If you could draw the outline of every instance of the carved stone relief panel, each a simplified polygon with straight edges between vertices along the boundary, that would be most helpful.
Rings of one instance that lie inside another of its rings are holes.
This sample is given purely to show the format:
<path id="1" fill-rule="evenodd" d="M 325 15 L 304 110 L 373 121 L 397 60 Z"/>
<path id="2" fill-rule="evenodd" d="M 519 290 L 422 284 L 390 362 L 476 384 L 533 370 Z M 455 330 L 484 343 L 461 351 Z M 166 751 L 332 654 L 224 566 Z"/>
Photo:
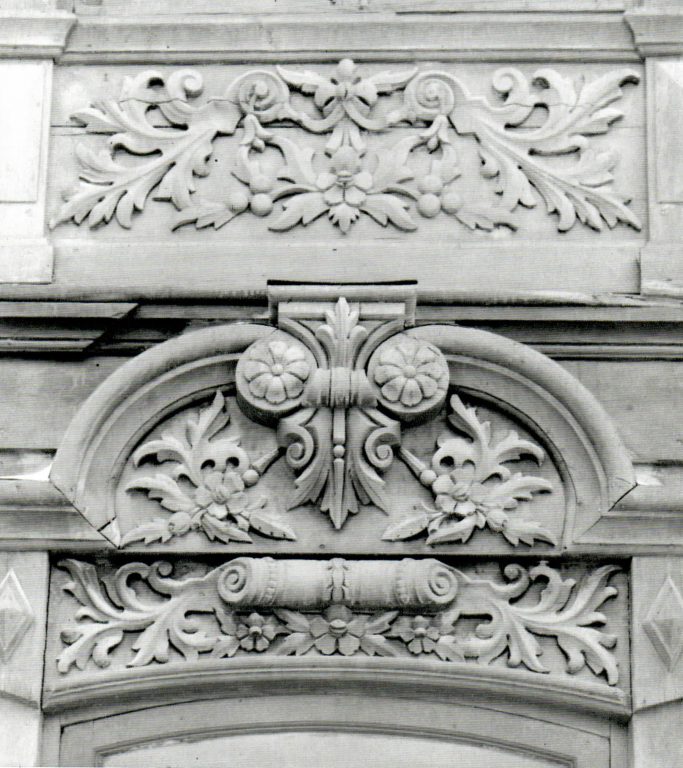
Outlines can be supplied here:
<path id="1" fill-rule="evenodd" d="M 627 640 L 624 634 L 626 586 L 618 566 L 490 564 L 454 568 L 434 559 L 370 560 L 241 558 L 214 565 L 185 560 L 173 566 L 165 561 L 127 562 L 117 568 L 76 559 L 61 560 L 53 573 L 53 614 L 50 619 L 55 641 L 50 687 L 55 689 L 81 685 L 87 676 L 112 674 L 149 666 L 204 661 L 229 665 L 251 655 L 319 657 L 397 657 L 409 661 L 490 666 L 493 670 L 509 667 L 540 674 L 565 675 L 610 686 L 627 685 Z"/>
<path id="2" fill-rule="evenodd" d="M 56 457 L 51 478 L 96 527 L 118 546 L 141 549 L 153 546 L 181 551 L 251 551 L 427 554 L 434 551 L 510 553 L 518 547 L 560 552 L 578 533 L 588 529 L 632 487 L 632 468 L 621 443 L 597 403 L 562 369 L 536 353 L 487 333 L 437 326 L 410 329 L 410 312 L 398 302 L 350 303 L 344 299 L 284 304 L 273 329 L 262 326 L 227 326 L 198 332 L 158 346 L 119 369 L 83 406 Z"/>
<path id="3" fill-rule="evenodd" d="M 253 424 L 239 408 L 236 397 L 225 397 L 219 389 L 212 398 L 179 413 L 160 426 L 134 451 L 123 472 L 117 494 L 118 518 L 123 546 L 167 543 L 195 550 L 213 542 L 250 544 L 282 550 L 315 549 L 323 540 L 345 548 L 360 539 L 369 551 L 385 542 L 407 542 L 423 551 L 448 543 L 465 544 L 474 538 L 505 541 L 512 545 L 557 544 L 562 532 L 565 501 L 561 477 L 537 443 L 519 435 L 520 426 L 483 405 L 468 407 L 456 393 L 429 424 L 404 427 L 373 407 L 368 416 L 362 411 L 305 407 L 279 422 L 277 430 Z"/>
<path id="4" fill-rule="evenodd" d="M 188 236 L 188 228 L 222 230 L 220 237 L 244 237 L 256 227 L 266 241 L 292 229 L 298 239 L 306 228 L 319 237 L 393 237 L 397 231 L 466 239 L 489 233 L 496 237 L 551 237 L 553 232 L 599 232 L 616 228 L 619 239 L 629 238 L 642 228 L 643 178 L 632 137 L 642 125 L 639 69 L 613 66 L 540 68 L 363 64 L 344 59 L 333 65 L 145 69 L 122 66 L 105 72 L 70 69 L 60 74 L 63 102 L 57 107 L 56 124 L 82 125 L 85 136 L 58 140 L 61 160 L 53 191 L 67 200 L 53 199 L 52 224 L 67 232 L 65 221 L 100 229 L 93 236 L 120 236 L 123 228 L 169 235 L 172 228 Z"/>

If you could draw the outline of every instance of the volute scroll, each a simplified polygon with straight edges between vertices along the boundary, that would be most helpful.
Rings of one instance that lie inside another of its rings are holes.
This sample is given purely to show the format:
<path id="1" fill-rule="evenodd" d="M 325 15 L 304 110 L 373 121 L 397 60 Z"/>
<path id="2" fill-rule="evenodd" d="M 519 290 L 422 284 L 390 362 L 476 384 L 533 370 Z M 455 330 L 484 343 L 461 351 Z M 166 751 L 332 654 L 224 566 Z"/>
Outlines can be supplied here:
<path id="1" fill-rule="evenodd" d="M 185 551 L 319 552 L 321 546 L 332 553 L 429 554 L 435 551 L 504 554 L 525 546 L 552 553 L 571 547 L 575 536 L 591 527 L 633 484 L 633 471 L 621 441 L 599 405 L 569 374 L 545 357 L 521 345 L 485 332 L 452 326 L 412 327 L 411 304 L 377 287 L 375 301 L 367 301 L 354 286 L 340 286 L 337 297 L 328 285 L 288 299 L 280 288 L 273 318 L 274 326 L 226 326 L 194 332 L 159 346 L 122 366 L 83 406 L 58 453 L 51 478 L 78 509 L 117 546 Z"/>

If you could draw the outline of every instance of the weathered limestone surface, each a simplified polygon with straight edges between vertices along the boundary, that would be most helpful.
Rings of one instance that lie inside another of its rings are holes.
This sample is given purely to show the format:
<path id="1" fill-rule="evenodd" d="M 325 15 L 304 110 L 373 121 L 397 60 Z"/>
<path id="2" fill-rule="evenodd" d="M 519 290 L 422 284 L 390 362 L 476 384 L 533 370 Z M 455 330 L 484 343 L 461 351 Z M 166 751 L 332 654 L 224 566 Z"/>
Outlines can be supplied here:
<path id="1" fill-rule="evenodd" d="M 678 0 L 509 0 L 289 0 L 189 0 L 181 7 L 169 0 L 5 0 L 0 11 L 0 656 L 0 765 L 177 765 L 238 755 L 240 764 L 299 764 L 302 753 L 319 765 L 341 754 L 378 765 L 467 764 L 511 768 L 574 765 L 580 768 L 673 768 L 683 762 L 683 445 L 682 170 L 683 13 Z"/>

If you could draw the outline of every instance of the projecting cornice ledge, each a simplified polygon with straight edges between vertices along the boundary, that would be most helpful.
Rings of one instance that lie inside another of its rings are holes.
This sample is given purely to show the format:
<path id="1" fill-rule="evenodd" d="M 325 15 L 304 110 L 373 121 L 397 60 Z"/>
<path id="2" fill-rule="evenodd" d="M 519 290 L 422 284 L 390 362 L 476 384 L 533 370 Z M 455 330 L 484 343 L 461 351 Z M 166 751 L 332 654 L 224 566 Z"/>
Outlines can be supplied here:
<path id="1" fill-rule="evenodd" d="M 48 12 L 12 11 L 0 11 L 0 58 L 57 58 L 62 54 L 66 46 L 69 34 L 76 21 L 76 15 L 67 12 L 59 11 Z"/>
<path id="2" fill-rule="evenodd" d="M 638 52 L 644 57 L 679 55 L 683 53 L 683 7 L 678 10 L 639 9 L 625 13 L 625 18 L 633 33 Z"/>
<path id="3" fill-rule="evenodd" d="M 263 14 L 259 16 L 237 14 L 112 17 L 80 17 L 62 58 L 63 62 L 147 62 L 182 61 L 192 63 L 214 60 L 219 55 L 222 61 L 266 60 L 333 60 L 350 55 L 367 60 L 437 59 L 507 61 L 639 61 L 630 30 L 621 13 L 481 13 L 465 12 L 450 14 L 343 13 L 331 22 L 328 14 Z"/>

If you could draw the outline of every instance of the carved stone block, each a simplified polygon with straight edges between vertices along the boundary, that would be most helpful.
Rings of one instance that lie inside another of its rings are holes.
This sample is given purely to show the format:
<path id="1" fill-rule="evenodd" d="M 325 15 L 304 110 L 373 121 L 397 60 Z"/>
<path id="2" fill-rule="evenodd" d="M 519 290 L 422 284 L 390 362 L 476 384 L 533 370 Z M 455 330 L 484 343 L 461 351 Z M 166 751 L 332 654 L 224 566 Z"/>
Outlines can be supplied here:
<path id="1" fill-rule="evenodd" d="M 632 634 L 634 653 L 633 688 L 634 708 L 641 709 L 680 699 L 683 694 L 683 664 L 680 659 L 682 650 L 681 641 L 683 629 L 683 564 L 679 558 L 644 558 L 634 558 L 633 565 L 634 578 Z"/>
<path id="2" fill-rule="evenodd" d="M 125 365 L 86 404 L 59 451 L 51 475 L 55 483 L 115 545 L 140 548 L 153 544 L 183 551 L 222 547 L 240 550 L 311 552 L 428 553 L 436 546 L 476 552 L 509 552 L 516 546 L 556 548 L 594 525 L 631 486 L 632 468 L 617 435 L 594 400 L 560 368 L 543 357 L 490 334 L 436 326 L 405 330 L 406 318 L 379 319 L 369 304 L 362 319 L 359 306 L 342 297 L 306 315 L 307 304 L 275 315 L 276 329 L 242 325 L 201 332 L 164 344 Z M 142 380 L 149 381 L 141 400 L 138 392 Z M 141 424 L 146 400 L 152 409 Z"/>
<path id="3" fill-rule="evenodd" d="M 619 616 L 623 616 L 623 598 L 605 614 L 602 606 L 619 591 L 608 582 L 619 569 L 612 565 L 574 571 L 578 579 L 544 563 L 528 569 L 515 564 L 504 567 L 502 577 L 496 567 L 455 569 L 434 559 L 372 560 L 278 560 L 267 558 L 237 558 L 211 569 L 196 563 L 184 563 L 175 577 L 170 563 L 128 563 L 115 570 L 72 559 L 60 562 L 54 584 L 74 597 L 66 599 L 54 593 L 59 609 L 50 621 L 62 631 L 56 662 L 60 677 L 79 685 L 78 670 L 114 669 L 265 653 L 277 656 L 384 656 L 466 663 L 469 658 L 483 665 L 523 667 L 531 672 L 604 677 L 611 687 L 617 684 L 626 645 Z M 619 655 L 613 652 L 619 638 Z"/>
<path id="4" fill-rule="evenodd" d="M 275 233 L 308 226 L 320 218 L 344 235 L 365 220 L 361 230 L 377 236 L 377 225 L 411 233 L 435 217 L 451 219 L 442 226 L 460 238 L 464 231 L 514 231 L 523 226 L 522 209 L 542 206 L 556 216 L 555 227 L 563 233 L 579 223 L 597 231 L 625 224 L 639 231 L 641 220 L 627 204 L 630 196 L 611 189 L 618 154 L 594 137 L 607 133 L 623 113 L 613 104 L 623 97 L 623 86 L 636 84 L 641 77 L 635 68 L 606 69 L 582 83 L 574 75 L 547 68 L 527 73 L 513 67 L 499 68 L 472 93 L 459 71 L 404 66 L 392 70 L 359 66 L 345 58 L 332 68 L 262 67 L 216 81 L 207 97 L 202 97 L 204 79 L 200 70 L 136 71 L 122 81 L 120 93 L 105 93 L 94 106 L 78 105 L 73 117 L 88 133 L 111 134 L 110 152 L 87 140 L 77 147 L 82 184 L 54 213 L 53 226 L 71 220 L 94 227 L 115 218 L 121 227 L 130 228 L 151 197 L 171 202 L 176 209 L 171 227 L 222 228 L 238 217 L 264 218 L 263 228 Z M 222 184 L 197 184 L 198 179 L 211 176 L 214 162 L 226 162 L 216 149 L 221 137 L 234 137 Z M 135 165 L 118 161 L 111 153 L 115 149 L 140 157 Z M 478 183 L 479 170 L 486 184 Z"/>

